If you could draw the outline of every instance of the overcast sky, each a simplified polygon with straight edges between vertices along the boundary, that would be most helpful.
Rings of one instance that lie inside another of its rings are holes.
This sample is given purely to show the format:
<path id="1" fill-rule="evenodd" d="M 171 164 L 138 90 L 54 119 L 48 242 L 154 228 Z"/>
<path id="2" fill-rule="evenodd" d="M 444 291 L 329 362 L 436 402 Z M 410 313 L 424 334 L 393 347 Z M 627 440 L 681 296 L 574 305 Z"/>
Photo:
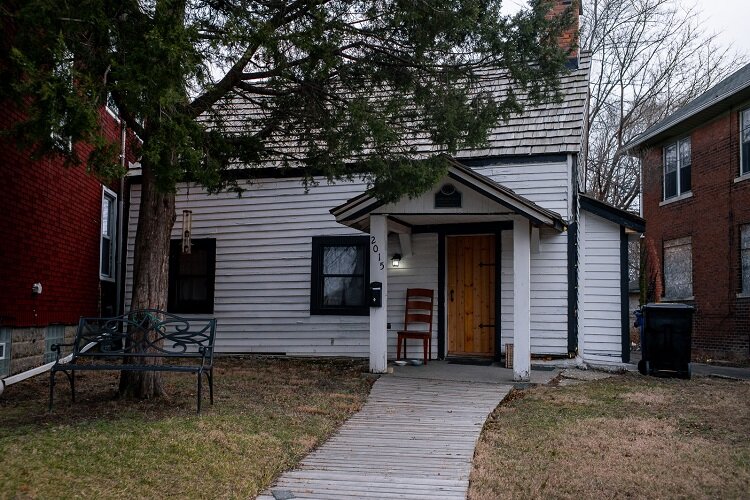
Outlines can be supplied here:
<path id="1" fill-rule="evenodd" d="M 674 0 L 688 8 L 694 5 L 698 8 L 706 30 L 712 33 L 719 33 L 719 37 L 723 44 L 727 45 L 731 44 L 750 61 L 750 0 Z M 503 9 L 511 14 L 527 4 L 525 0 L 503 0 Z M 584 0 L 584 8 L 591 1 Z"/>

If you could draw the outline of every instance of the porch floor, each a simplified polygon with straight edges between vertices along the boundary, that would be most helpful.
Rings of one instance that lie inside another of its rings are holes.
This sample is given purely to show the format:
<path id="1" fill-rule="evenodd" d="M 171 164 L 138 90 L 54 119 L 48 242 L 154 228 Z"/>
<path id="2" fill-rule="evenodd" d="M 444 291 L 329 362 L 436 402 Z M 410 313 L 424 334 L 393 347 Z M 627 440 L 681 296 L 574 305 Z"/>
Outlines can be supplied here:
<path id="1" fill-rule="evenodd" d="M 275 500 L 295 498 L 376 498 L 433 499 L 466 498 L 475 446 L 486 417 L 512 389 L 512 371 L 495 366 L 466 366 L 434 361 L 425 366 L 395 367 L 394 373 L 380 377 L 375 383 L 367 402 L 361 411 L 345 423 L 338 433 L 304 459 L 296 470 L 283 474 L 271 489 L 258 497 L 262 500 Z M 536 372 L 551 378 L 553 372 Z"/>

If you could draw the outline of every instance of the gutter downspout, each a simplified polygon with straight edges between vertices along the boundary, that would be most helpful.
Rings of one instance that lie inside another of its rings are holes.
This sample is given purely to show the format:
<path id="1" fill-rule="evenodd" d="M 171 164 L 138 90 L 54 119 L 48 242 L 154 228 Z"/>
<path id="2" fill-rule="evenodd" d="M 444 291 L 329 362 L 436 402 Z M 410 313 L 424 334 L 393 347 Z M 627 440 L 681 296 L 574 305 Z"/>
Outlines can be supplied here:
<path id="1" fill-rule="evenodd" d="M 122 315 L 122 294 L 123 282 L 122 267 L 123 251 L 124 209 L 125 183 L 125 174 L 123 174 L 120 179 L 118 202 L 117 237 L 119 241 L 116 252 L 116 294 L 115 315 Z M 122 121 L 121 132 L 121 149 L 120 160 L 122 168 L 126 168 L 126 126 Z"/>

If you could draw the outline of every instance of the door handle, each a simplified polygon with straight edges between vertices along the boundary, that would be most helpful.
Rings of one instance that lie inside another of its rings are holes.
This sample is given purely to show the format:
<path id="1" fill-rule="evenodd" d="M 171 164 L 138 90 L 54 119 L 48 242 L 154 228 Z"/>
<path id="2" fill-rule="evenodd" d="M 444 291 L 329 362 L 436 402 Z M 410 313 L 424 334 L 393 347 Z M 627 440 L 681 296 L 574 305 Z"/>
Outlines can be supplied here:
<path id="1" fill-rule="evenodd" d="M 453 302 L 454 302 L 454 290 L 450 290 L 450 301 Z"/>

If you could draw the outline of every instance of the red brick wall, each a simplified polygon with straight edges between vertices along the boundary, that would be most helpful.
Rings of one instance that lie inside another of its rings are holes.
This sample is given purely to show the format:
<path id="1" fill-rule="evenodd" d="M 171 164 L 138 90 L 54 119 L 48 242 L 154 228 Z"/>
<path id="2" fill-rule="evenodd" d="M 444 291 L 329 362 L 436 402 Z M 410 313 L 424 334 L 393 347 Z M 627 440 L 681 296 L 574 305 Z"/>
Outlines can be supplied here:
<path id="1" fill-rule="evenodd" d="M 65 167 L 61 158 L 53 156 L 32 162 L 28 151 L 20 151 L 9 139 L 0 139 L 0 324 L 11 326 L 43 326 L 53 323 L 76 323 L 81 315 L 94 315 L 100 310 L 99 247 L 102 183 L 87 172 L 85 166 Z M 119 124 L 103 109 L 102 123 L 111 139 L 119 142 L 120 134 Z M 0 111 L 0 128 L 6 128 L 21 117 L 20 113 L 8 106 L 1 106 Z M 42 295 L 32 296 L 32 285 L 39 281 L 43 287 Z M 89 148 L 84 145 L 76 145 L 82 158 L 86 158 Z"/>
<path id="2" fill-rule="evenodd" d="M 653 249 L 651 263 L 653 272 L 662 270 L 663 241 L 691 236 L 693 258 L 693 288 L 696 311 L 693 335 L 693 353 L 696 358 L 709 357 L 723 359 L 750 359 L 750 298 L 738 298 L 737 294 L 741 291 L 739 226 L 750 223 L 750 179 L 734 182 L 739 174 L 739 117 L 736 109 L 690 132 L 692 147 L 692 197 L 660 206 L 662 199 L 662 144 L 649 150 L 643 159 L 643 214 L 647 221 L 646 244 Z M 663 283 L 657 283 L 657 298 L 663 293 Z"/>

